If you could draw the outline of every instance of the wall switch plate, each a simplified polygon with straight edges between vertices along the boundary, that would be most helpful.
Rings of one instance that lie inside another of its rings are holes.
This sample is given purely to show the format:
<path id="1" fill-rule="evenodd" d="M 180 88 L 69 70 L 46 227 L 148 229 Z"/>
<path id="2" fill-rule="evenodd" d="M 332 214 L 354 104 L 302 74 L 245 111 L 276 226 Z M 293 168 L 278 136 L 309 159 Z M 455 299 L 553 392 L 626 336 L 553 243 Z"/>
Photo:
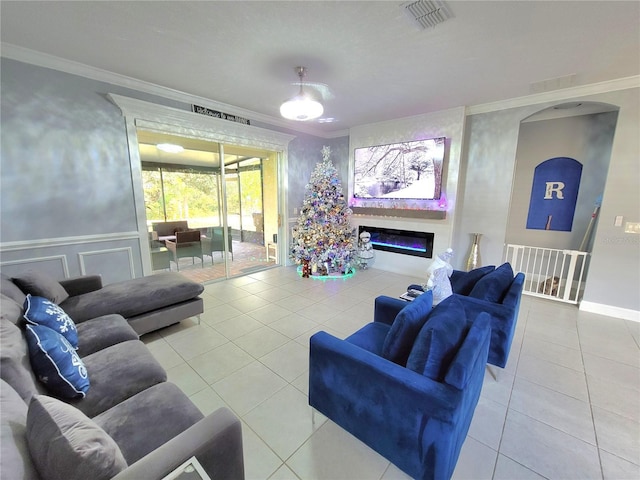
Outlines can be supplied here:
<path id="1" fill-rule="evenodd" d="M 618 227 L 622 226 L 623 220 L 623 216 L 620 215 L 615 217 L 614 226 Z"/>
<path id="2" fill-rule="evenodd" d="M 625 227 L 625 233 L 627 233 L 640 234 L 640 223 L 636 222 L 626 222 Z"/>

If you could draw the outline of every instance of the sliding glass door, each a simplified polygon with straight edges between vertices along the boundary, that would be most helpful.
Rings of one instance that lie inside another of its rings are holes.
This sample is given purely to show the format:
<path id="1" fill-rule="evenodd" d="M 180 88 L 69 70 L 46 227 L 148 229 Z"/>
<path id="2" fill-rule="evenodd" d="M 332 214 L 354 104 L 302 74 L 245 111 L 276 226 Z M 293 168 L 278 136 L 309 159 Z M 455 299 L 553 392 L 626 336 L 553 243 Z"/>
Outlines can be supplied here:
<path id="1" fill-rule="evenodd" d="M 275 245 L 278 230 L 277 153 L 138 130 L 138 139 L 142 168 L 143 188 L 153 271 L 176 271 L 202 282 L 246 274 L 278 264 Z M 171 143 L 173 152 L 158 150 L 158 144 Z M 187 234 L 197 230 L 199 235 Z"/>

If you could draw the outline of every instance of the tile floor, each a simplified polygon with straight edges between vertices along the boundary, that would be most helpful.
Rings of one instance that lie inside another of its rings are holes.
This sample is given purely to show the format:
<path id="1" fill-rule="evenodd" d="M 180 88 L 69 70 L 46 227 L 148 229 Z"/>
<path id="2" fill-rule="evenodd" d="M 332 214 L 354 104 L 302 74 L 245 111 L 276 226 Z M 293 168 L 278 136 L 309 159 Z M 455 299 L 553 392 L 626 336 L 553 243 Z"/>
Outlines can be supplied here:
<path id="1" fill-rule="evenodd" d="M 193 319 L 142 337 L 168 373 L 169 379 L 179 385 L 205 414 L 226 405 L 242 418 L 246 479 L 363 479 L 407 479 L 404 473 L 332 422 L 316 413 L 315 425 L 307 402 L 308 338 L 321 329 L 343 338 L 373 319 L 373 299 L 380 294 L 396 296 L 417 279 L 373 269 L 359 272 L 349 280 L 325 281 L 298 278 L 293 267 L 280 267 L 223 282 L 206 285 L 204 294 L 205 310 L 200 325 Z M 494 377 L 495 367 L 487 370 L 482 395 L 454 474 L 453 479 L 639 479 L 640 471 L 640 323 L 580 312 L 576 307 L 524 296 L 508 366 Z"/>

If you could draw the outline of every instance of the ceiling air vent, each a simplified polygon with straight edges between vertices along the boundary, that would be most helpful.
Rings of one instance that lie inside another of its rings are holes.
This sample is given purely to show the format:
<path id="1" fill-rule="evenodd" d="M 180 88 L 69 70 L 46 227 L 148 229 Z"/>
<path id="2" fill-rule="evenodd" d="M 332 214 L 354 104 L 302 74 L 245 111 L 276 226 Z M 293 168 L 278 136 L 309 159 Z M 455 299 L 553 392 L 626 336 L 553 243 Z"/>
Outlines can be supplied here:
<path id="1" fill-rule="evenodd" d="M 431 28 L 445 21 L 453 16 L 447 5 L 442 1 L 419 0 L 402 3 L 401 7 L 420 29 L 424 29 Z"/>

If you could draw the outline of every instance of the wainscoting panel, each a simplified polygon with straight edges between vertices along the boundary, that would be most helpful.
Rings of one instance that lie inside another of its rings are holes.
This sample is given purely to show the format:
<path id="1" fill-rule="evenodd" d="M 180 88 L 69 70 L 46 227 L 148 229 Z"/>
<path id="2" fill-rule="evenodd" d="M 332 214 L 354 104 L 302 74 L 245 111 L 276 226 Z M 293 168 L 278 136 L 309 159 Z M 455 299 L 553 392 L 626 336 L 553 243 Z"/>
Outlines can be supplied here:
<path id="1" fill-rule="evenodd" d="M 104 285 L 143 276 L 141 252 L 139 237 L 137 232 L 118 232 L 109 234 L 80 236 L 31 241 L 9 242 L 0 244 L 0 269 L 5 275 L 16 276 L 29 270 L 41 271 L 57 279 L 63 279 L 88 274 L 100 274 Z"/>
<path id="2" fill-rule="evenodd" d="M 131 247 L 123 247 L 121 248 L 115 248 L 83 252 L 78 253 L 81 274 L 86 275 L 101 274 L 104 284 L 113 283 L 123 280 L 123 276 L 128 270 L 129 274 L 129 279 L 135 278 L 135 272 L 133 258 L 133 253 Z"/>
<path id="3" fill-rule="evenodd" d="M 54 256 L 28 258 L 9 261 L 0 263 L 2 273 L 10 277 L 18 276 L 30 270 L 41 272 L 49 275 L 55 278 L 65 278 L 69 277 L 69 268 L 66 255 L 52 255 Z"/>

